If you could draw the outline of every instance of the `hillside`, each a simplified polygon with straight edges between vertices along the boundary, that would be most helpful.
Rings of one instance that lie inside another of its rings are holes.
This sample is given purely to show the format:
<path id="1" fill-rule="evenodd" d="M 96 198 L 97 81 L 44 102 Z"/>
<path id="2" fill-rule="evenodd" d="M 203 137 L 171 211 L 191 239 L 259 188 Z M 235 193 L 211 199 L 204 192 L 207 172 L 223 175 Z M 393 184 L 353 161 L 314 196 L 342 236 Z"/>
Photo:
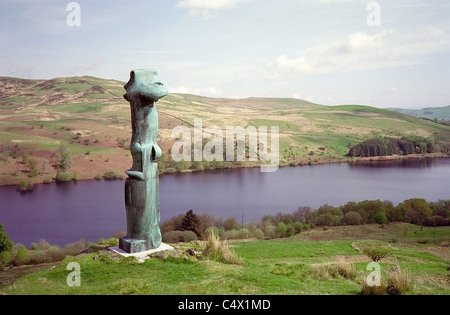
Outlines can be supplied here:
<path id="1" fill-rule="evenodd" d="M 432 120 L 446 121 L 450 122 L 450 104 L 449 106 L 433 108 L 415 109 L 410 109 L 392 108 L 391 110 L 401 113 L 416 117 L 424 118 Z"/>
<path id="2" fill-rule="evenodd" d="M 71 171 L 79 179 L 100 178 L 107 171 L 114 171 L 121 174 L 132 165 L 130 153 L 127 148 L 131 134 L 129 104 L 122 98 L 124 82 L 88 77 L 59 78 L 50 80 L 28 80 L 0 77 L 0 185 L 16 184 L 22 181 L 38 182 L 51 181 L 56 175 L 54 155 L 63 143 L 72 156 L 73 161 Z M 416 135 L 438 140 L 441 150 L 448 151 L 450 146 L 450 127 L 441 125 L 388 110 L 356 105 L 324 106 L 296 99 L 249 98 L 245 99 L 219 99 L 190 95 L 170 94 L 158 103 L 160 122 L 160 144 L 167 156 L 160 164 L 167 171 L 176 171 L 193 167 L 187 163 L 178 164 L 170 162 L 170 148 L 177 141 L 170 136 L 174 127 L 182 125 L 189 127 L 193 134 L 194 118 L 203 118 L 203 127 L 218 126 L 224 130 L 226 126 L 268 126 L 278 126 L 280 131 L 280 165 L 311 164 L 344 161 L 349 147 L 376 136 L 402 137 L 408 135 Z M 254 166 L 259 163 L 247 162 L 222 165 L 208 165 L 208 168 Z M 30 172 L 29 159 L 36 160 L 39 176 Z"/>
<path id="3" fill-rule="evenodd" d="M 400 270 L 401 279 L 407 283 L 404 294 L 417 295 L 448 295 L 450 291 L 449 273 L 447 269 L 449 262 L 449 227 L 429 228 L 403 223 L 384 226 L 373 225 L 319 228 L 304 231 L 300 235 L 290 238 L 271 240 L 256 240 L 234 241 L 230 243 L 231 247 L 245 262 L 241 265 L 227 264 L 205 257 L 201 254 L 185 256 L 175 253 L 179 258 L 162 254 L 140 263 L 120 257 L 104 248 L 95 247 L 79 255 L 69 256 L 63 261 L 45 265 L 30 266 L 16 267 L 0 272 L 0 294 L 17 295 L 208 295 L 250 295 L 249 299 L 254 295 L 359 295 L 363 286 L 362 282 L 373 269 L 368 268 L 371 259 L 360 250 L 367 244 L 372 244 L 378 248 L 387 248 L 390 255 L 380 261 L 382 283 L 388 283 L 393 270 Z M 80 286 L 68 286 L 71 269 L 66 268 L 71 261 L 80 265 Z M 179 251 L 187 251 L 190 247 L 200 252 L 199 243 L 173 244 Z M 178 304 L 166 306 L 175 308 Z"/>

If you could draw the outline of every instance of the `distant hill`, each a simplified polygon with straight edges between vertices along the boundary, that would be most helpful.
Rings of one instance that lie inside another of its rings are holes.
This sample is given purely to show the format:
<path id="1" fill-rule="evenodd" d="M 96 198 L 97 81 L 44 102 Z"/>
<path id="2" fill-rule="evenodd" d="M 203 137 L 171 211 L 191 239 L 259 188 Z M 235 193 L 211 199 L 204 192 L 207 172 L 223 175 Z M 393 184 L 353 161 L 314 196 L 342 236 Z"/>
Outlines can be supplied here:
<path id="1" fill-rule="evenodd" d="M 416 117 L 426 118 L 427 119 L 434 120 L 436 119 L 440 121 L 442 120 L 450 122 L 450 104 L 449 106 L 432 108 L 416 109 L 418 110 L 410 109 L 392 108 L 391 110 L 401 113 Z"/>
<path id="2" fill-rule="evenodd" d="M 130 141 L 131 131 L 129 104 L 123 98 L 125 82 L 85 76 L 44 80 L 27 80 L 0 76 L 0 184 L 15 184 L 22 181 L 40 182 L 54 178 L 55 174 L 53 155 L 62 144 L 73 154 L 73 165 L 71 170 L 80 179 L 90 179 L 101 176 L 110 170 L 122 173 L 131 166 L 131 157 L 127 147 Z M 450 150 L 450 127 L 389 110 L 358 105 L 324 106 L 297 99 L 277 98 L 253 98 L 239 99 L 211 98 L 193 95 L 170 94 L 158 102 L 160 125 L 160 145 L 166 154 L 160 164 L 161 170 L 172 171 L 189 168 L 196 169 L 198 165 L 170 163 L 170 149 L 177 140 L 172 138 L 172 129 L 180 125 L 187 126 L 193 132 L 194 119 L 203 118 L 203 127 L 218 126 L 224 131 L 227 126 L 268 126 L 278 126 L 280 133 L 280 166 L 323 163 L 345 160 L 350 147 L 370 138 L 383 136 L 396 137 L 415 135 L 435 139 L 443 150 Z M 248 162 L 242 163 L 211 164 L 205 163 L 200 168 L 255 166 L 259 163 Z M 40 173 L 37 177 L 30 177 L 30 171 L 24 156 L 37 160 Z"/>

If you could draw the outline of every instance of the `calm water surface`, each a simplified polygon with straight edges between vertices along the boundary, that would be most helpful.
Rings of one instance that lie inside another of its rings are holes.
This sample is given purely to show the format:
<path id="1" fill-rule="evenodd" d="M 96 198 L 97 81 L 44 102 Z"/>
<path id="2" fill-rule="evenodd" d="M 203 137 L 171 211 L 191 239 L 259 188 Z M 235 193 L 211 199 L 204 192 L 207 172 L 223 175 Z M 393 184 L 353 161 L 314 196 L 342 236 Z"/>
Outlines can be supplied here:
<path id="1" fill-rule="evenodd" d="M 261 173 L 258 168 L 171 175 L 160 176 L 160 200 L 162 221 L 192 209 L 197 213 L 208 213 L 224 218 L 236 216 L 239 220 L 243 214 L 245 221 L 259 220 L 262 216 L 279 212 L 291 213 L 301 206 L 310 206 L 315 209 L 324 204 L 339 206 L 349 201 L 379 200 L 389 200 L 396 204 L 410 198 L 424 198 L 431 202 L 441 199 L 450 199 L 450 159 L 432 159 L 358 164 L 332 164 L 326 165 L 282 168 L 274 173 Z M 27 244 L 44 239 L 53 244 L 63 245 L 84 238 L 88 241 L 97 241 L 100 237 L 109 238 L 116 230 L 126 230 L 124 195 L 124 181 L 81 181 L 76 183 L 37 185 L 32 193 L 23 193 L 17 192 L 15 187 L 0 187 L 0 220 L 13 241 Z"/>

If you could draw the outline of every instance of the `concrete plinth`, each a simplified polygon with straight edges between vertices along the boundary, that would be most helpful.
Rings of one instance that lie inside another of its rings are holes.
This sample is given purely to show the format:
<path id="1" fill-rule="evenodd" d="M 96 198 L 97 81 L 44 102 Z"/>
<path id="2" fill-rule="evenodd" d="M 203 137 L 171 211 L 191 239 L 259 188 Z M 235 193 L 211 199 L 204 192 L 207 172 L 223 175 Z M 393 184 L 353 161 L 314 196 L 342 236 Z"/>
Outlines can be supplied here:
<path id="1" fill-rule="evenodd" d="M 118 247 L 112 247 L 108 249 L 124 257 L 136 257 L 139 262 L 143 262 L 147 259 L 149 255 L 159 252 L 164 251 L 171 250 L 175 249 L 173 247 L 164 243 L 160 243 L 162 244 L 156 249 L 149 250 L 144 252 L 132 253 L 131 254 L 123 250 Z"/>

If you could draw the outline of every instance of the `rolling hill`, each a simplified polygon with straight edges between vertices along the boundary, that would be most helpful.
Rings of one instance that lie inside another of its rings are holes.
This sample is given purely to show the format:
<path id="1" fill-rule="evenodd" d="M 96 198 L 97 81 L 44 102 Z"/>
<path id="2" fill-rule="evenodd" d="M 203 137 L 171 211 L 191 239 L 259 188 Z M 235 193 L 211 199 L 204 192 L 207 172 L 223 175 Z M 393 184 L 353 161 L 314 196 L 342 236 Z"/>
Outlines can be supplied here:
<path id="1" fill-rule="evenodd" d="M 450 122 L 450 104 L 449 106 L 432 108 L 416 109 L 410 109 L 392 108 L 391 110 L 401 113 L 416 117 L 424 118 L 432 120 L 446 121 Z"/>
<path id="2" fill-rule="evenodd" d="M 44 80 L 27 80 L 0 76 L 0 185 L 16 184 L 25 180 L 34 183 L 52 180 L 56 174 L 54 166 L 54 154 L 62 144 L 71 152 L 73 161 L 71 170 L 78 179 L 100 178 L 106 171 L 114 171 L 121 174 L 133 164 L 127 147 L 131 134 L 130 114 L 129 105 L 122 97 L 125 91 L 122 82 L 85 76 Z M 268 126 L 278 126 L 280 134 L 280 166 L 334 162 L 347 160 L 348 147 L 377 136 L 399 137 L 413 135 L 435 139 L 446 154 L 450 147 L 450 127 L 389 110 L 357 105 L 325 106 L 297 99 L 254 98 L 240 99 L 211 98 L 192 95 L 170 94 L 158 103 L 160 122 L 160 138 L 159 143 L 166 155 L 163 162 L 166 171 L 175 171 L 192 167 L 189 163 L 176 164 L 170 162 L 170 149 L 177 140 L 172 137 L 172 129 L 177 126 L 187 126 L 193 132 L 194 119 L 203 118 L 203 127 L 217 126 L 225 130 L 226 126 Z M 257 162 L 245 161 L 210 167 L 228 167 L 257 166 Z M 29 159 L 36 159 L 39 176 L 30 175 Z"/>

